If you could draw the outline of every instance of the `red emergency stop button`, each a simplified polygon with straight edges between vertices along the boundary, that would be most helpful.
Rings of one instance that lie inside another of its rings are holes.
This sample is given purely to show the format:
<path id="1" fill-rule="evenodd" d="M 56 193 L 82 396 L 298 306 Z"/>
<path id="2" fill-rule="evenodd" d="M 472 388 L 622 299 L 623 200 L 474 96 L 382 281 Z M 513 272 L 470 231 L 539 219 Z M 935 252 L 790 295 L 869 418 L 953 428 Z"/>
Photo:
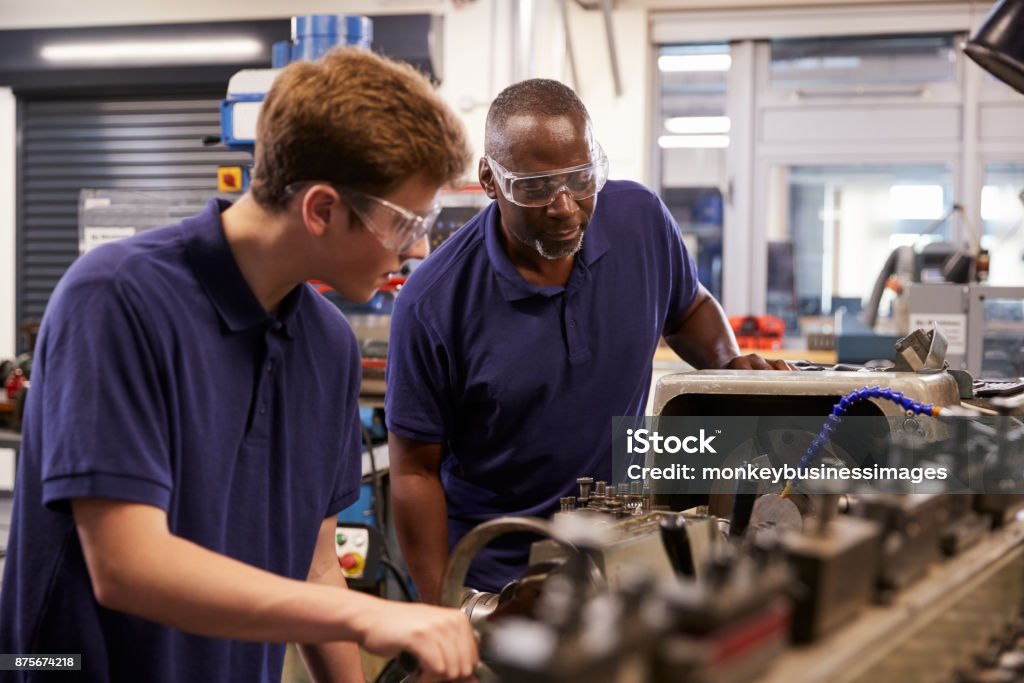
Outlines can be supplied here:
<path id="1" fill-rule="evenodd" d="M 365 557 L 361 554 L 357 552 L 347 552 L 339 557 L 339 563 L 345 576 L 350 577 L 360 577 L 365 569 Z"/>

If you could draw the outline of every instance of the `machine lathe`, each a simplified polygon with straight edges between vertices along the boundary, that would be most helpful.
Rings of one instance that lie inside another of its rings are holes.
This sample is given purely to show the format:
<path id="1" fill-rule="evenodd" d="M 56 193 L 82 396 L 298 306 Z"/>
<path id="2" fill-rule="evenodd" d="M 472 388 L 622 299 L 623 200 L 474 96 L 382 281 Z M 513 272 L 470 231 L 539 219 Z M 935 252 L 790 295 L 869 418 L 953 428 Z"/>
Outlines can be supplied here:
<path id="1" fill-rule="evenodd" d="M 908 463 L 942 468 L 949 476 L 926 484 L 886 481 L 872 483 L 791 481 L 775 484 L 746 479 L 709 483 L 703 504 L 680 508 L 679 501 L 694 499 L 651 481 L 606 482 L 583 476 L 552 519 L 502 518 L 485 523 L 468 534 L 454 550 L 444 578 L 443 602 L 464 609 L 480 633 L 485 680 L 545 682 L 594 681 L 622 682 L 943 681 L 962 683 L 1024 680 L 1024 523 L 1018 513 L 1024 505 L 1024 397 L 978 399 L 969 379 L 936 367 L 901 370 L 811 368 L 788 374 L 706 370 L 665 377 L 655 394 L 656 420 L 697 414 L 758 416 L 756 435 L 724 454 L 724 461 L 769 467 L 802 464 L 823 469 L 864 465 L 838 425 L 844 420 L 874 420 L 876 434 L 862 437 L 875 468 Z M 544 538 L 531 547 L 529 571 L 498 594 L 482 593 L 462 585 L 471 560 L 480 549 L 499 535 L 526 531 Z M 800 429 L 809 417 L 822 431 Z"/>

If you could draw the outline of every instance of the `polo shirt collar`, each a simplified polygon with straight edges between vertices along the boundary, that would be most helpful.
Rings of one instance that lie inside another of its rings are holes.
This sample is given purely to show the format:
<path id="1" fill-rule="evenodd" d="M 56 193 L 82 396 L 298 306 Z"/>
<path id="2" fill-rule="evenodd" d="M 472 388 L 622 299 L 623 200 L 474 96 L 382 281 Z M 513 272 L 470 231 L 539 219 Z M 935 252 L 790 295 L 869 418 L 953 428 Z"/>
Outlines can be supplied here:
<path id="1" fill-rule="evenodd" d="M 521 275 L 509 258 L 501 242 L 500 212 L 496 201 L 492 201 L 486 209 L 483 218 L 483 228 L 485 240 L 485 247 L 490 261 L 498 276 L 497 281 L 504 297 L 508 301 L 515 301 L 538 295 L 551 297 L 565 291 L 565 287 L 555 286 L 539 286 L 529 282 Z M 596 206 L 595 211 L 585 233 L 582 248 L 574 265 L 574 271 L 582 264 L 588 269 L 602 257 L 609 249 L 609 243 Z"/>
<path id="2" fill-rule="evenodd" d="M 297 310 L 307 287 L 297 286 L 283 299 L 276 316 L 264 309 L 244 278 L 231 251 L 224 233 L 221 215 L 232 203 L 222 199 L 211 199 L 201 213 L 183 221 L 184 238 L 187 257 L 198 281 L 228 330 L 238 332 L 264 326 L 282 330 L 289 338 L 293 337 L 297 321 Z"/>
<path id="3" fill-rule="evenodd" d="M 585 234 L 580 254 L 583 262 L 589 267 L 598 261 L 609 249 L 609 243 L 605 227 L 605 223 L 602 219 L 603 213 L 603 203 L 598 196 L 594 211 Z"/>

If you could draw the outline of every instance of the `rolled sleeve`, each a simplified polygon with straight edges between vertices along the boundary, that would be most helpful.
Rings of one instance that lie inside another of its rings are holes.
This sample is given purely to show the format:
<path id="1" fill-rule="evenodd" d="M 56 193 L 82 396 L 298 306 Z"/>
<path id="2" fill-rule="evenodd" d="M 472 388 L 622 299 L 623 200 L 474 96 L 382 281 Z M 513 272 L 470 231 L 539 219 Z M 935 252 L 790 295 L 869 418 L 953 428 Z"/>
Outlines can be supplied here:
<path id="1" fill-rule="evenodd" d="M 387 428 L 398 436 L 424 442 L 435 443 L 443 442 L 450 431 L 452 418 L 451 386 L 447 353 L 439 338 L 424 321 L 416 308 L 404 305 L 399 295 L 392 318 L 386 373 L 387 383 L 385 405 Z"/>
<path id="2" fill-rule="evenodd" d="M 90 473 L 55 477 L 44 481 L 42 486 L 43 502 L 49 509 L 59 512 L 69 512 L 69 501 L 78 498 L 104 498 L 151 505 L 167 511 L 171 498 L 171 490 L 163 483 L 123 475 L 100 473 Z"/>
<path id="3" fill-rule="evenodd" d="M 144 318 L 114 276 L 106 278 L 71 278 L 63 283 L 51 303 L 41 334 L 34 379 L 45 405 L 41 458 L 45 504 L 61 510 L 60 501 L 82 496 L 115 498 L 167 507 L 173 482 L 164 387 L 150 347 L 153 341 Z"/>

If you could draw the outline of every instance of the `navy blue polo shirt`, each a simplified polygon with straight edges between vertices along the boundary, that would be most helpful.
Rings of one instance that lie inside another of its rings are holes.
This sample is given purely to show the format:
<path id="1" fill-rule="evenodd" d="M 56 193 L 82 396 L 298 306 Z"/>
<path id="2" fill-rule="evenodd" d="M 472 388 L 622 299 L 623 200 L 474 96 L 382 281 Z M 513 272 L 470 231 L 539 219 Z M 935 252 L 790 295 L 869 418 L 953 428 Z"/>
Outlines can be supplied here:
<path id="1" fill-rule="evenodd" d="M 397 298 L 390 331 L 386 401 L 387 427 L 400 437 L 445 445 L 441 475 L 448 505 L 450 546 L 481 522 L 503 515 L 548 516 L 557 510 L 560 496 L 576 495 L 578 476 L 611 477 L 611 417 L 644 414 L 650 385 L 653 355 L 662 335 L 675 329 L 695 298 L 698 286 L 695 266 L 682 241 L 678 226 L 656 194 L 636 183 L 609 181 L 600 196 L 566 287 L 540 287 L 526 281 L 511 263 L 500 241 L 499 210 L 494 202 L 472 219 L 417 269 Z M 523 572 L 529 551 L 526 539 L 505 537 L 490 544 L 470 569 L 468 586 L 494 591 Z"/>
<path id="2" fill-rule="evenodd" d="M 68 503 L 77 497 L 99 497 L 147 504 L 166 510 L 170 532 L 211 550 L 289 578 L 306 580 L 321 523 L 357 499 L 361 468 L 357 396 L 360 382 L 359 351 L 351 329 L 338 310 L 304 284 L 287 295 L 276 315 L 266 312 L 246 283 L 226 242 L 219 214 L 228 204 L 211 201 L 201 214 L 177 224 L 92 250 L 72 265 L 52 295 L 39 334 L 26 410 L 11 532 L 0 602 L 0 652 L 44 654 L 82 653 L 82 672 L 75 680 L 175 683 L 186 681 L 280 681 L 285 646 L 202 638 L 97 605 Z M 46 672 L 4 673 L 16 680 L 49 680 Z M 53 680 L 64 681 L 67 673 L 51 672 Z"/>

